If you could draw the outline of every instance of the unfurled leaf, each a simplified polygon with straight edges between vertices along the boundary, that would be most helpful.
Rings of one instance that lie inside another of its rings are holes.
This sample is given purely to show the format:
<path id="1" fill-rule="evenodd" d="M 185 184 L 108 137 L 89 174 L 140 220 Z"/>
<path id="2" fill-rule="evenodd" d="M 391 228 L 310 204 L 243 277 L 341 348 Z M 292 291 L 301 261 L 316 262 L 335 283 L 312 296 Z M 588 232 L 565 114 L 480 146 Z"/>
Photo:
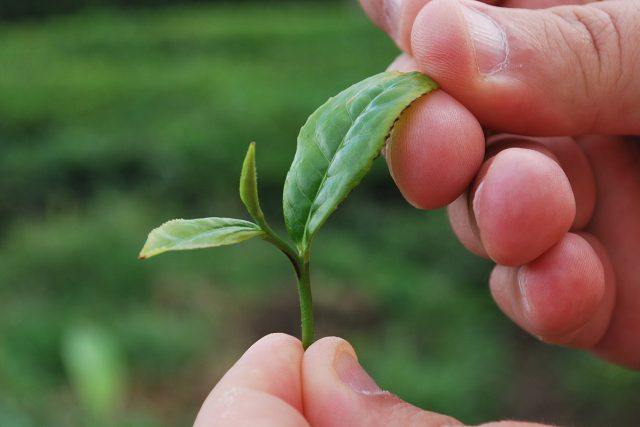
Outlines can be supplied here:
<path id="1" fill-rule="evenodd" d="M 373 161 L 380 153 L 393 125 L 403 110 L 418 97 L 437 88 L 436 83 L 422 73 L 385 72 L 366 79 L 352 86 L 330 99 L 312 114 L 302 128 L 298 137 L 297 150 L 285 183 L 283 198 L 284 215 L 288 232 L 299 248 L 306 248 L 317 231 L 339 204 L 361 180 L 371 167 Z"/>
<path id="2" fill-rule="evenodd" d="M 266 235 L 259 226 L 251 222 L 237 219 L 213 217 L 209 218 L 193 219 L 188 220 L 180 219 L 169 221 L 150 232 L 146 242 L 140 254 L 140 258 L 147 258 L 168 251 L 185 250 L 205 248 L 234 244 L 255 237 L 261 237 Z"/>
<path id="3" fill-rule="evenodd" d="M 249 147 L 244 160 L 241 173 L 240 182 L 240 197 L 249 213 L 258 223 L 264 216 L 259 203 L 257 183 L 257 173 L 255 163 L 255 142 L 252 142 Z"/>

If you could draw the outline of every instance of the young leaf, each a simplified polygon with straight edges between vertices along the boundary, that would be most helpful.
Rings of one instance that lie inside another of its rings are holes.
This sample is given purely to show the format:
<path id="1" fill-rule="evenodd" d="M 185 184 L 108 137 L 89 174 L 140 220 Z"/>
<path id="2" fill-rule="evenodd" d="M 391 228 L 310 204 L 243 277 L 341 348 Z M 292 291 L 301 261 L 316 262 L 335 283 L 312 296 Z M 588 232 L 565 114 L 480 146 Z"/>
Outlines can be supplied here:
<path id="1" fill-rule="evenodd" d="M 282 240 L 271 228 L 267 222 L 263 212 L 262 211 L 259 202 L 257 183 L 257 173 L 255 163 L 255 142 L 252 142 L 249 147 L 242 167 L 240 182 L 240 197 L 249 213 L 254 219 L 265 234 L 264 238 L 283 252 L 292 262 L 297 273 L 300 269 L 297 261 L 297 255 L 294 248 L 288 243 Z"/>
<path id="2" fill-rule="evenodd" d="M 246 221 L 237 219 L 212 217 L 190 220 L 178 219 L 169 221 L 150 232 L 146 242 L 139 256 L 143 259 L 168 251 L 185 250 L 205 248 L 234 244 L 255 237 L 262 237 L 266 234 L 256 224 Z"/>
<path id="3" fill-rule="evenodd" d="M 283 198 L 284 215 L 288 232 L 300 249 L 307 248 L 313 236 L 330 215 L 371 168 L 373 160 L 378 156 L 393 125 L 403 110 L 418 97 L 437 88 L 436 83 L 426 76 L 419 73 L 384 72 L 366 79 L 348 88 L 326 102 L 313 113 L 302 128 L 298 137 L 296 153 L 285 182 Z"/>
<path id="4" fill-rule="evenodd" d="M 251 216 L 259 223 L 264 220 L 264 215 L 260 207 L 258 195 L 257 180 L 257 173 L 255 163 L 255 142 L 252 142 L 249 147 L 244 160 L 241 173 L 239 190 L 241 199 Z"/>

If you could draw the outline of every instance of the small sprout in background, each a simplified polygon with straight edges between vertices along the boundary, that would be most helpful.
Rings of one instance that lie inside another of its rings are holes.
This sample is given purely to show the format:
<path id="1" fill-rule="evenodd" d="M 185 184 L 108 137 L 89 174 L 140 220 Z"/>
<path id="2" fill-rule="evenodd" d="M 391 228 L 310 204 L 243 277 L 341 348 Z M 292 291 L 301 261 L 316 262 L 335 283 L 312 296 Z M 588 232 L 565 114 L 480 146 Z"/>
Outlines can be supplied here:
<path id="1" fill-rule="evenodd" d="M 94 325 L 81 325 L 70 328 L 66 333 L 62 343 L 62 358 L 72 387 L 90 423 L 97 426 L 107 426 L 116 425 L 116 418 L 122 407 L 124 397 L 126 393 L 126 372 L 124 358 L 120 347 L 108 331 L 101 327 Z"/>
<path id="2" fill-rule="evenodd" d="M 300 301 L 302 330 L 301 339 L 305 349 L 314 341 L 312 300 L 310 278 L 310 249 L 313 237 L 335 209 L 360 182 L 370 169 L 374 160 L 378 157 L 394 124 L 402 112 L 417 98 L 436 89 L 437 85 L 428 77 L 419 73 L 384 72 L 357 83 L 331 98 L 311 115 L 299 133 L 296 153 L 284 184 L 283 206 L 286 229 L 293 243 L 282 239 L 267 223 L 259 204 L 255 158 L 255 143 L 250 144 L 243 165 L 240 182 L 240 197 L 255 223 L 237 219 L 223 218 L 210 218 L 170 221 L 151 231 L 139 257 L 143 259 L 168 251 L 207 248 L 237 243 L 257 236 L 271 243 L 283 252 L 291 262 L 296 274 Z"/>

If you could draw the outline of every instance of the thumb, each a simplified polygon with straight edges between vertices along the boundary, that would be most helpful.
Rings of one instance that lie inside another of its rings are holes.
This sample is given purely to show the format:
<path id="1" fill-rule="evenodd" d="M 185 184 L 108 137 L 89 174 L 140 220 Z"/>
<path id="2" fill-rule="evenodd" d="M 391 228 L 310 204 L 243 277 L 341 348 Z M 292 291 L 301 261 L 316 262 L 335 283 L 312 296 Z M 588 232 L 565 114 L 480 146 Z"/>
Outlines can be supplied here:
<path id="1" fill-rule="evenodd" d="M 341 427 L 345 426 L 358 427 L 446 427 L 463 426 L 460 422 L 448 416 L 422 410 L 381 389 L 359 364 L 354 351 L 349 343 L 339 338 L 331 337 L 321 339 L 308 348 L 303 357 L 302 369 L 303 405 L 306 419 L 313 427 Z M 539 424 L 511 421 L 482 424 L 477 427 L 551 427 Z"/>
<path id="2" fill-rule="evenodd" d="M 405 402 L 380 388 L 359 364 L 353 348 L 345 341 L 339 338 L 330 337 L 319 340 L 306 350 L 303 360 L 303 404 L 306 419 L 312 426 L 321 427 L 365 426 L 370 427 L 417 426 L 426 427 L 457 426 L 461 424 L 450 417 L 422 410 Z"/>
<path id="3" fill-rule="evenodd" d="M 408 53 L 414 57 L 420 70 L 430 75 L 450 94 L 472 111 L 482 124 L 498 130 L 517 133 L 547 135 L 595 133 L 618 134 L 640 134 L 640 1 L 609 1 L 534 10 L 500 8 L 469 0 L 405 0 L 399 3 L 402 11 L 393 15 L 401 17 L 394 30 Z"/>

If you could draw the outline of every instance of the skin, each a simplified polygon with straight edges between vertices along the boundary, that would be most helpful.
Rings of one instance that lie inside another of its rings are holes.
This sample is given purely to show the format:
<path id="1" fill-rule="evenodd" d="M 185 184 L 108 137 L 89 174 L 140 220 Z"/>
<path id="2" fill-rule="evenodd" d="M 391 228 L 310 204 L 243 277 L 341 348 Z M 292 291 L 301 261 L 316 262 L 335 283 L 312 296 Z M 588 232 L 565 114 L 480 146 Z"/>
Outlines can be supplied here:
<path id="1" fill-rule="evenodd" d="M 360 0 L 366 13 L 404 52 L 389 68 L 401 70 L 419 70 L 433 77 L 443 89 L 412 104 L 395 127 L 385 154 L 393 177 L 403 195 L 414 206 L 427 210 L 447 205 L 451 226 L 462 243 L 472 252 L 496 262 L 490 281 L 491 293 L 499 308 L 522 328 L 542 341 L 586 350 L 613 363 L 640 370 L 640 264 L 636 260 L 640 247 L 640 142 L 640 94 L 640 3 L 634 0 L 602 1 L 516 0 L 479 2 L 468 0 Z M 296 339 L 277 333 L 257 342 L 220 381 L 203 406 L 194 426 L 433 426 L 462 425 L 454 419 L 416 408 L 381 390 L 358 365 L 351 345 L 339 338 L 323 338 L 304 352 Z M 483 427 L 521 427 L 542 425 L 502 420 Z"/>
<path id="2" fill-rule="evenodd" d="M 304 351 L 299 340 L 284 334 L 270 334 L 251 346 L 247 351 L 225 375 L 208 396 L 197 417 L 193 427 L 335 427 L 356 426 L 379 427 L 432 427 L 461 426 L 461 423 L 450 417 L 420 409 L 379 388 L 374 381 L 359 365 L 354 351 L 350 344 L 341 338 L 331 337 L 320 339 Z M 478 427 L 542 427 L 537 424 L 514 422 L 487 423 Z"/>

